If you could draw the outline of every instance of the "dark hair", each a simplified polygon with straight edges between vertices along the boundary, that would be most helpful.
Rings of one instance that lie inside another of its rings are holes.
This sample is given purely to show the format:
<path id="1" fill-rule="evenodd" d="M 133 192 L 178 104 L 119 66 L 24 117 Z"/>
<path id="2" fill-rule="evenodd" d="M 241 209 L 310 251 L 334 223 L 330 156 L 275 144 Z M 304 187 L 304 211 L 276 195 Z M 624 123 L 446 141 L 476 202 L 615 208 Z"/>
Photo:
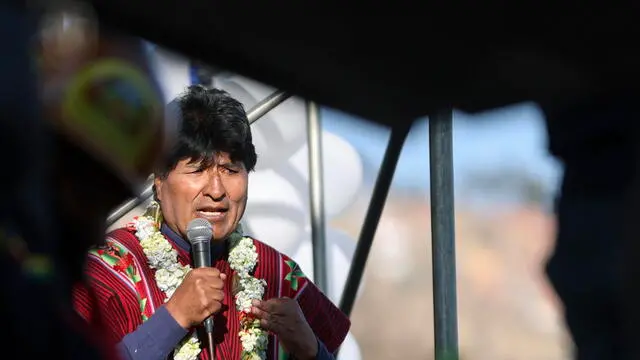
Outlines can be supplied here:
<path id="1" fill-rule="evenodd" d="M 174 100 L 181 113 L 182 123 L 175 145 L 166 158 L 161 168 L 157 169 L 156 176 L 166 177 L 176 166 L 179 161 L 186 159 L 193 161 L 203 161 L 203 167 L 210 166 L 216 153 L 224 152 L 229 154 L 232 161 L 239 161 L 243 163 L 248 172 L 253 170 L 257 160 L 257 155 L 253 144 L 249 122 L 243 106 L 240 102 L 233 98 L 225 91 L 218 89 L 208 89 L 199 85 L 188 86 L 187 91 Z"/>

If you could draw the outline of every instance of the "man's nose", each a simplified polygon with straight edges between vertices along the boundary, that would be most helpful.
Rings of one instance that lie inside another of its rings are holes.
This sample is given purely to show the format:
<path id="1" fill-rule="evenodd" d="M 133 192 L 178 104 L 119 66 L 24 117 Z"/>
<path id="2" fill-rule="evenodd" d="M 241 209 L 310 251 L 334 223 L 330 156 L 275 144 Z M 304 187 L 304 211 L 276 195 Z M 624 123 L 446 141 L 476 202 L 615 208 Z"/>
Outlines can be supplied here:
<path id="1" fill-rule="evenodd" d="M 205 194 L 211 197 L 212 199 L 217 200 L 223 199 L 226 193 L 226 189 L 225 188 L 222 180 L 220 176 L 217 172 L 212 172 L 209 178 L 207 185 L 205 189 Z"/>

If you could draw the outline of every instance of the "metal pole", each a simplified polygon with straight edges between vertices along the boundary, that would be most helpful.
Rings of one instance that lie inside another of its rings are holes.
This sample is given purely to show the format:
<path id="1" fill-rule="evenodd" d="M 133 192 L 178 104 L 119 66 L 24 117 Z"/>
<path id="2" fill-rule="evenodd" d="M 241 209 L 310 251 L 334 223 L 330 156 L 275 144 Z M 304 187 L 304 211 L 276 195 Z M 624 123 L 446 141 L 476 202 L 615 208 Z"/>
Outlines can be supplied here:
<path id="1" fill-rule="evenodd" d="M 272 94 L 258 103 L 247 112 L 247 117 L 251 125 L 263 116 L 289 98 L 292 95 L 283 91 L 277 91 Z M 144 189 L 138 197 L 129 200 L 122 204 L 108 216 L 106 223 L 110 226 L 123 216 L 149 199 L 153 194 L 152 188 L 153 182 L 152 180 L 146 184 Z"/>
<path id="2" fill-rule="evenodd" d="M 110 226 L 124 216 L 129 212 L 135 208 L 140 205 L 153 196 L 152 185 L 154 180 L 151 180 L 151 183 L 147 186 L 143 190 L 138 197 L 129 200 L 123 204 L 109 215 L 107 219 L 107 226 Z"/>
<path id="3" fill-rule="evenodd" d="M 253 107 L 247 112 L 247 116 L 250 124 L 252 124 L 255 122 L 267 113 L 291 97 L 291 94 L 284 91 L 276 91 L 261 101 Z"/>
<path id="4" fill-rule="evenodd" d="M 313 251 L 314 282 L 323 292 L 327 293 L 328 289 L 327 285 L 326 253 L 326 236 L 324 199 L 322 141 L 322 130 L 320 114 L 320 110 L 317 104 L 312 101 L 307 101 L 306 109 L 307 113 L 308 158 L 309 164 L 309 170 L 311 231 Z"/>
<path id="5" fill-rule="evenodd" d="M 340 308 L 347 316 L 351 315 L 357 293 L 362 277 L 370 250 L 392 181 L 401 152 L 403 146 L 410 129 L 410 125 L 405 125 L 399 128 L 393 128 L 376 181 L 370 202 L 363 224 L 358 241 L 343 293 L 340 304 Z"/>
<path id="6" fill-rule="evenodd" d="M 452 129 L 453 115 L 452 110 L 446 110 L 429 117 L 430 171 L 432 254 L 435 351 L 435 360 L 455 360 L 459 358 L 458 349 L 457 316 L 456 274 L 453 172 Z"/>

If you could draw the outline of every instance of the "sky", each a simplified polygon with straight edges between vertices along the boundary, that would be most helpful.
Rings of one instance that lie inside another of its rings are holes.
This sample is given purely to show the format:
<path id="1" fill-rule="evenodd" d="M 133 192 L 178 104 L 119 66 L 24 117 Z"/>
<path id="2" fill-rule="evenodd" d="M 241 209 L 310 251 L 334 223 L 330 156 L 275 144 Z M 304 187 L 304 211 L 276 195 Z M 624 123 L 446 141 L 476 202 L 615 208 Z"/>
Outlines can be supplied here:
<path id="1" fill-rule="evenodd" d="M 535 179 L 540 182 L 547 191 L 555 192 L 562 170 L 560 164 L 547 153 L 547 136 L 542 114 L 535 104 L 524 103 L 477 114 L 466 114 L 462 112 L 454 112 L 453 135 L 454 165 L 454 180 L 458 189 L 464 185 L 473 187 L 473 175 L 478 173 L 487 174 L 508 170 L 514 171 Z M 355 147 L 369 167 L 379 166 L 385 150 L 389 135 L 389 129 L 335 110 L 324 108 L 322 114 L 323 128 L 344 138 Z M 421 119 L 415 123 L 410 133 L 400 158 L 394 179 L 394 187 L 412 189 L 426 192 L 429 188 L 428 123 L 426 119 Z"/>

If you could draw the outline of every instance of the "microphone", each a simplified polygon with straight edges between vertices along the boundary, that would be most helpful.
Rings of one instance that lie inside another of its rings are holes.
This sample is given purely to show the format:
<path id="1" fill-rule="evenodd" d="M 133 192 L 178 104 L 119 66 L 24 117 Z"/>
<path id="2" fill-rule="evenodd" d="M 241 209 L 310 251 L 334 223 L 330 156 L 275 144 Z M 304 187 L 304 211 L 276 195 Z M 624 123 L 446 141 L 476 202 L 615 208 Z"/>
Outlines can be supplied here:
<path id="1" fill-rule="evenodd" d="M 192 246 L 192 252 L 194 268 L 211 267 L 211 241 L 213 234 L 213 227 L 206 219 L 200 218 L 196 218 L 189 222 L 187 229 L 187 237 Z M 211 316 L 204 320 L 204 327 L 208 335 L 213 333 L 214 324 Z"/>

